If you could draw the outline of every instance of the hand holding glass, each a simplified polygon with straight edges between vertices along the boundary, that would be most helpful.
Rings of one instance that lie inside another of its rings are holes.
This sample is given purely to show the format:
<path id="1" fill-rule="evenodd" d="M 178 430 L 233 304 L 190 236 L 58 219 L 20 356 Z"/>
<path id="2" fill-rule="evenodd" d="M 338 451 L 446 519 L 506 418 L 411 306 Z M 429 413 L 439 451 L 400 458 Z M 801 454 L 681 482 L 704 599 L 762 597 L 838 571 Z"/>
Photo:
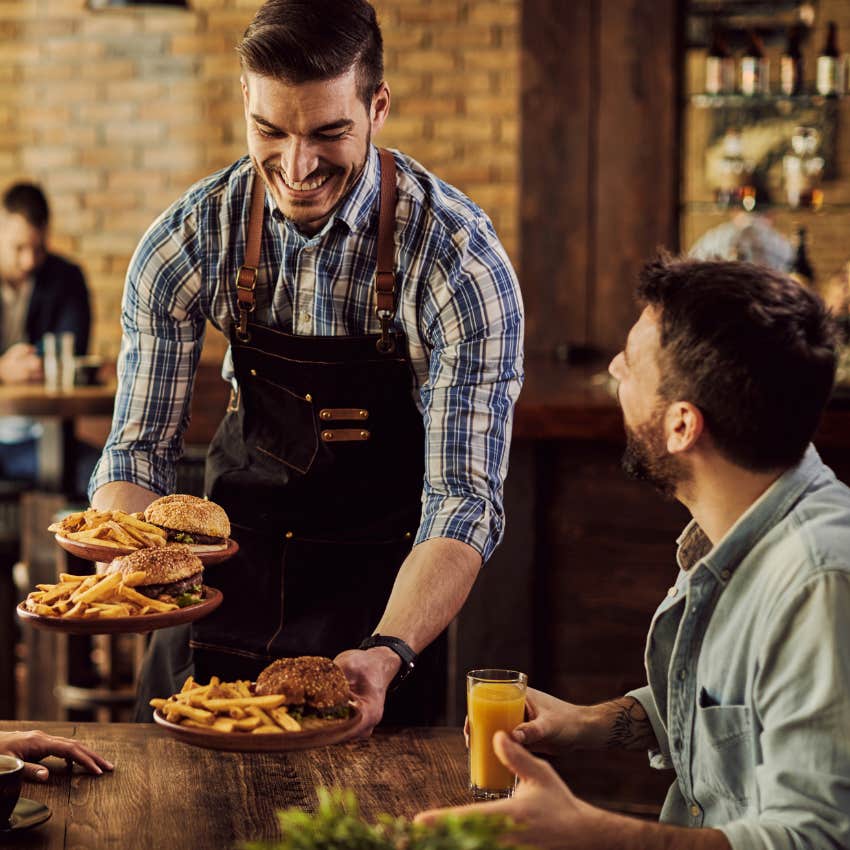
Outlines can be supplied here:
<path id="1" fill-rule="evenodd" d="M 512 796 L 517 779 L 514 774 L 500 762 L 493 749 L 493 737 L 497 731 L 510 732 L 524 720 L 527 675 L 518 671 L 499 669 L 472 670 L 467 676 L 467 693 L 469 732 L 470 789 L 474 799 L 493 799 Z"/>

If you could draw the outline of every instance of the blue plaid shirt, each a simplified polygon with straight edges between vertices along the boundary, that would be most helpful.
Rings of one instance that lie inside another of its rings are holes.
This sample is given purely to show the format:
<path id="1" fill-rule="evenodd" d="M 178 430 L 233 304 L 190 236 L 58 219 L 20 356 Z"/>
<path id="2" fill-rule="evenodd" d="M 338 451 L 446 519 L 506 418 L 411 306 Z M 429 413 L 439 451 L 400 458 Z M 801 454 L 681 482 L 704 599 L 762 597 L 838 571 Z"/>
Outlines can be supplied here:
<path id="1" fill-rule="evenodd" d="M 420 164 L 396 151 L 398 198 L 395 234 L 397 280 L 400 287 L 395 327 L 407 336 L 414 378 L 413 393 L 425 425 L 425 471 L 422 514 L 416 542 L 435 537 L 455 538 L 473 546 L 487 559 L 501 538 L 503 529 L 502 489 L 507 469 L 514 406 L 523 378 L 523 310 L 516 276 L 486 214 L 460 192 L 431 175 Z M 118 366 L 119 383 L 111 432 L 89 486 L 90 494 L 112 480 L 130 481 L 158 493 L 172 493 L 190 410 L 192 385 L 207 322 L 226 334 L 238 319 L 235 276 L 242 262 L 254 169 L 247 157 L 197 183 L 155 221 L 138 246 L 129 267 L 122 308 L 123 337 Z M 280 215 L 267 195 L 254 321 L 298 335 L 355 335 L 378 332 L 373 286 L 376 263 L 380 165 L 377 149 L 372 147 L 361 178 L 326 226 L 308 238 Z M 229 381 L 233 373 L 228 352 L 222 376 Z"/>

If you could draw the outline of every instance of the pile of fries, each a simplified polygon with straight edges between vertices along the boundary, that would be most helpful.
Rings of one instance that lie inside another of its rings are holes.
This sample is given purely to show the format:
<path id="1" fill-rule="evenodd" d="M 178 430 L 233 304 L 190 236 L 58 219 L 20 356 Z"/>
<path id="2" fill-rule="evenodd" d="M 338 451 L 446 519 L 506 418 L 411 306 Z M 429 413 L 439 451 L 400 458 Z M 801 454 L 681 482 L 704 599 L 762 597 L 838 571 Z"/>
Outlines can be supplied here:
<path id="1" fill-rule="evenodd" d="M 70 514 L 58 522 L 51 524 L 48 530 L 71 540 L 114 548 L 135 550 L 141 548 L 166 545 L 165 532 L 160 528 L 144 521 L 142 513 L 128 513 L 119 510 L 101 511 L 90 508 L 84 511 Z"/>
<path id="2" fill-rule="evenodd" d="M 227 733 L 236 732 L 256 734 L 273 734 L 301 731 L 302 725 L 289 714 L 283 703 L 285 698 L 281 695 L 256 696 L 252 693 L 250 681 L 222 682 L 214 675 L 206 686 L 197 685 L 191 675 L 184 683 L 180 692 L 166 699 L 152 699 L 149 704 L 156 709 L 168 720 L 185 726 Z"/>
<path id="3" fill-rule="evenodd" d="M 146 575 L 142 570 L 125 575 L 119 572 L 108 574 L 81 576 L 62 573 L 58 584 L 36 584 L 37 589 L 29 594 L 25 602 L 25 609 L 39 616 L 86 619 L 136 616 L 152 613 L 163 613 L 179 609 L 179 605 L 148 598 L 133 588 L 145 580 Z"/>

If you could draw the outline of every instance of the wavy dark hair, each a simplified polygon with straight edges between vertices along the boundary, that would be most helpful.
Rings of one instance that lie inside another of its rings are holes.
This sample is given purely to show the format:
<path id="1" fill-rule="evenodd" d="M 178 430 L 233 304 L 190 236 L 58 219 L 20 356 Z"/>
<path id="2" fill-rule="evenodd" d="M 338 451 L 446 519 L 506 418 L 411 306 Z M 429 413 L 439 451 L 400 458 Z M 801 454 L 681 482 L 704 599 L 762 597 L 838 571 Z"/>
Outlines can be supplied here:
<path id="1" fill-rule="evenodd" d="M 642 268 L 637 294 L 640 302 L 660 310 L 660 395 L 665 401 L 686 400 L 699 407 L 718 450 L 733 463 L 756 472 L 789 467 L 800 460 L 816 429 L 834 383 L 837 352 L 836 326 L 820 297 L 781 273 L 744 262 L 701 261 L 662 254 Z"/>
<path id="2" fill-rule="evenodd" d="M 356 66 L 358 95 L 369 110 L 373 96 L 383 80 L 383 40 L 374 9 L 366 0 L 267 0 L 256 13 L 237 48 L 243 67 L 251 72 L 270 77 L 292 84 L 337 78 Z"/>

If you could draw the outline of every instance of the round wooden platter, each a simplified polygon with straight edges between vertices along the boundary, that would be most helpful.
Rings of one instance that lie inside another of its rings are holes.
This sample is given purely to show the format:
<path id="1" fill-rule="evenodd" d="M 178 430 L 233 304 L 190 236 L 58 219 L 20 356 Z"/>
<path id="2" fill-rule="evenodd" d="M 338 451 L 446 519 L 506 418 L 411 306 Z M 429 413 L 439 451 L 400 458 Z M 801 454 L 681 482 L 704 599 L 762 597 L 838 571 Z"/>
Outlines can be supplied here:
<path id="1" fill-rule="evenodd" d="M 74 540 L 57 533 L 55 539 L 58 545 L 70 553 L 82 559 L 100 562 L 110 562 L 115 558 L 129 554 L 136 549 L 114 547 Z M 239 551 L 239 545 L 235 540 L 228 538 L 227 542 L 219 548 L 212 548 L 208 546 L 189 546 L 205 566 L 219 563 L 229 559 Z"/>
<path id="2" fill-rule="evenodd" d="M 17 615 L 34 627 L 39 629 L 76 635 L 135 633 L 141 634 L 164 628 L 193 622 L 206 616 L 218 608 L 223 600 L 223 594 L 216 588 L 204 586 L 204 598 L 202 602 L 164 613 L 153 613 L 122 617 L 82 618 L 54 617 L 39 615 L 27 610 L 23 601 L 17 607 Z"/>
<path id="3" fill-rule="evenodd" d="M 169 733 L 185 743 L 205 748 L 235 752 L 283 752 L 321 747 L 339 743 L 348 738 L 351 731 L 360 721 L 361 712 L 353 706 L 349 718 L 339 720 L 317 721 L 321 726 L 316 725 L 298 732 L 290 732 L 282 731 L 276 734 L 253 734 L 249 732 L 234 732 L 230 733 L 185 726 L 167 720 L 158 708 L 154 713 L 154 721 Z"/>

